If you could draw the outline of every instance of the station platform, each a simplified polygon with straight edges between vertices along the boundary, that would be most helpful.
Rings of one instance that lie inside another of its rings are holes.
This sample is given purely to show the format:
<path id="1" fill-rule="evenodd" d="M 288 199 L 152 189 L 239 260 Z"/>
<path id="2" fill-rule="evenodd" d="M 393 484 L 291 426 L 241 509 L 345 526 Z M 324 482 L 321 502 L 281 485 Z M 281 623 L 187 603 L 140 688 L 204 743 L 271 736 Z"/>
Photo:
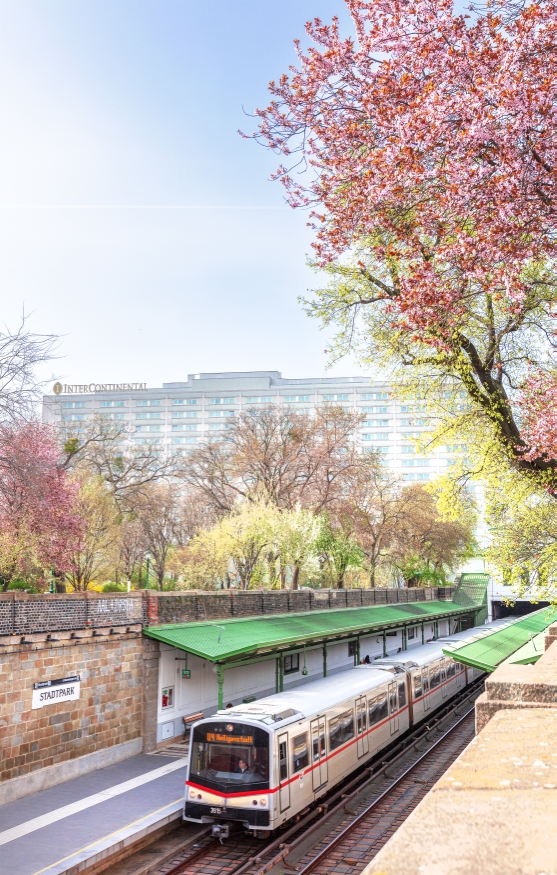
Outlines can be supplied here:
<path id="1" fill-rule="evenodd" d="M 12 875 L 72 875 L 89 870 L 93 871 L 119 851 L 137 847 L 143 838 L 153 833 L 160 833 L 181 819 L 187 763 L 187 757 L 146 754 L 136 756 L 122 762 L 4 805 L 0 807 L 0 872 Z M 188 824 L 186 830 L 197 826 Z"/>

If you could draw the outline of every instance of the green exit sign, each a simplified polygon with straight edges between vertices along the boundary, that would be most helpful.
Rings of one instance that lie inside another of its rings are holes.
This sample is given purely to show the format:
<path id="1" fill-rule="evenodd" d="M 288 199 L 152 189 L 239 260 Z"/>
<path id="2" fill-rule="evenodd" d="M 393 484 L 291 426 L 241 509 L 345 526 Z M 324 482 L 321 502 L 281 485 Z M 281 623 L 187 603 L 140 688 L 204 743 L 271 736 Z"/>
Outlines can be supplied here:
<path id="1" fill-rule="evenodd" d="M 191 670 L 187 669 L 182 669 L 182 678 L 185 679 L 190 679 L 191 677 Z"/>

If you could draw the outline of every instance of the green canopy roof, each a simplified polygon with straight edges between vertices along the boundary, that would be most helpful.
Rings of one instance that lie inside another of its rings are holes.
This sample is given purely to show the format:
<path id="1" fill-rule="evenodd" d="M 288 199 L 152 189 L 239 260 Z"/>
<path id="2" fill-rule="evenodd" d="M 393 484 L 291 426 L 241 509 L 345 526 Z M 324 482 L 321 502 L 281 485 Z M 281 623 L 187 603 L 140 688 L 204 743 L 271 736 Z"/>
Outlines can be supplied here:
<path id="1" fill-rule="evenodd" d="M 463 663 L 489 672 L 493 671 L 496 667 L 542 632 L 557 619 L 557 608 L 544 608 L 509 623 L 509 625 L 495 630 L 480 639 L 464 645 L 448 645 L 442 649 L 444 653 Z M 532 648 L 532 656 L 537 652 Z"/>
<path id="2" fill-rule="evenodd" d="M 282 650 L 329 641 L 335 638 L 344 638 L 367 632 L 381 632 L 382 630 L 469 614 L 471 609 L 443 601 L 424 601 L 391 605 L 261 616 L 246 618 L 148 627 L 143 630 L 145 635 L 213 662 L 221 662 L 273 653 Z"/>
<path id="3" fill-rule="evenodd" d="M 545 630 L 534 637 L 510 656 L 504 660 L 503 664 L 534 664 L 543 655 L 545 648 L 545 637 L 546 633 Z"/>

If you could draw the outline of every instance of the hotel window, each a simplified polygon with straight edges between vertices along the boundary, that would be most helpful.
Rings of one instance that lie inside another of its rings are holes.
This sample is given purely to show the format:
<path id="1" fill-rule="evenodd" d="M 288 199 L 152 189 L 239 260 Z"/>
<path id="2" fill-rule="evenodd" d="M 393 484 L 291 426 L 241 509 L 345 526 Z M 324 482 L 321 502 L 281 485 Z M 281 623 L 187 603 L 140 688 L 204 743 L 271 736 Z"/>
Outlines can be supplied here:
<path id="1" fill-rule="evenodd" d="M 361 427 L 388 427 L 389 420 L 367 420 L 361 423 Z"/>
<path id="2" fill-rule="evenodd" d="M 412 413 L 416 414 L 425 413 L 425 410 L 414 405 L 402 405 L 400 409 L 402 413 Z"/>
<path id="3" fill-rule="evenodd" d="M 387 454 L 389 450 L 389 447 L 367 446 L 362 448 L 363 453 L 364 452 L 380 454 Z"/>
<path id="4" fill-rule="evenodd" d="M 415 479 L 415 475 L 411 473 L 403 473 L 402 478 L 405 481 L 411 481 Z"/>
<path id="5" fill-rule="evenodd" d="M 197 442 L 197 438 L 192 437 L 188 437 L 185 439 L 187 444 L 193 444 Z"/>
<path id="6" fill-rule="evenodd" d="M 101 403 L 101 407 L 103 408 L 114 407 L 124 407 L 126 402 L 122 401 L 102 401 Z"/>
<path id="7" fill-rule="evenodd" d="M 416 452 L 415 447 L 413 446 L 402 446 L 401 448 L 401 452 L 407 454 L 411 454 Z"/>
<path id="8" fill-rule="evenodd" d="M 381 433 L 367 434 L 367 433 L 362 435 L 362 440 L 375 440 L 384 441 L 389 440 L 389 433 Z"/>
<path id="9" fill-rule="evenodd" d="M 106 413 L 102 414 L 102 419 L 117 420 L 124 420 L 126 415 L 123 413 Z"/>
<path id="10" fill-rule="evenodd" d="M 160 419 L 162 418 L 162 414 L 157 412 L 158 413 L 136 413 L 136 419 Z"/>
<path id="11" fill-rule="evenodd" d="M 429 466 L 429 460 L 425 459 L 417 459 L 416 463 L 418 467 L 425 467 Z"/>
<path id="12" fill-rule="evenodd" d="M 337 394 L 335 395 L 324 395 L 323 398 L 324 401 L 349 401 L 349 394 Z"/>
<path id="13" fill-rule="evenodd" d="M 151 406 L 161 406 L 162 404 L 162 400 L 137 400 L 136 402 L 136 406 L 144 407 Z"/>
<path id="14" fill-rule="evenodd" d="M 425 481 L 430 479 L 430 477 L 429 473 L 418 473 L 416 476 L 417 480 L 420 480 Z"/>
<path id="15" fill-rule="evenodd" d="M 362 413 L 376 413 L 374 414 L 383 413 L 387 413 L 389 408 L 385 407 L 379 407 L 377 406 L 373 407 L 369 407 L 365 406 L 365 407 L 360 408 Z"/>
<path id="16" fill-rule="evenodd" d="M 285 403 L 306 402 L 306 403 L 310 401 L 310 395 L 295 395 L 293 396 L 284 396 L 283 399 Z"/>
<path id="17" fill-rule="evenodd" d="M 72 408 L 86 408 L 86 402 L 63 402 L 61 407 L 67 409 Z"/>
<path id="18" fill-rule="evenodd" d="M 427 419 L 410 419 L 404 418 L 400 421 L 402 426 L 408 426 L 421 427 L 426 426 L 429 424 Z"/>
<path id="19" fill-rule="evenodd" d="M 403 459 L 402 462 L 402 466 L 405 467 L 412 467 L 416 464 L 414 459 Z"/>
<path id="20" fill-rule="evenodd" d="M 230 410 L 222 410 L 217 411 L 210 411 L 209 414 L 210 417 L 233 417 L 234 415 L 234 411 Z"/>
<path id="21" fill-rule="evenodd" d="M 374 393 L 361 394 L 361 400 L 388 400 L 389 396 L 387 392 L 376 392 Z"/>
<path id="22" fill-rule="evenodd" d="M 172 405 L 196 405 L 198 404 L 198 400 L 196 399 L 173 399 L 172 401 Z"/>
<path id="23" fill-rule="evenodd" d="M 273 399 L 272 396 L 260 396 L 256 397 L 247 397 L 245 400 L 247 404 L 267 403 L 271 403 Z"/>
<path id="24" fill-rule="evenodd" d="M 230 404 L 235 404 L 235 398 L 231 398 L 227 397 L 228 398 L 212 398 L 208 400 L 211 405 Z"/>
<path id="25" fill-rule="evenodd" d="M 159 425 L 152 425 L 150 426 L 149 427 L 149 432 L 160 432 L 161 430 L 161 426 Z"/>
<path id="26" fill-rule="evenodd" d="M 76 414 L 72 415 L 63 415 L 62 418 L 63 421 L 80 421 L 85 419 L 87 417 L 83 414 Z"/>

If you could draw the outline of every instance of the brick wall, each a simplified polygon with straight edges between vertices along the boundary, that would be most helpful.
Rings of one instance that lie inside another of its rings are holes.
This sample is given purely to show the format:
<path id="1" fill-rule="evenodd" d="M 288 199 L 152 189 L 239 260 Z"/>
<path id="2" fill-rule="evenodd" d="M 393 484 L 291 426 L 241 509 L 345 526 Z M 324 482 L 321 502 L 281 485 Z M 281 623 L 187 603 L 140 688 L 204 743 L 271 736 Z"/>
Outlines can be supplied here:
<path id="1" fill-rule="evenodd" d="M 0 781 L 5 781 L 45 767 L 66 761 L 142 737 L 142 708 L 143 644 L 140 627 L 136 626 L 133 632 L 110 636 L 109 629 L 99 641 L 91 635 L 77 641 L 68 636 L 57 642 L 36 641 L 28 645 L 13 645 L 0 648 Z M 32 709 L 32 694 L 34 682 L 61 678 L 76 674 L 81 676 L 81 694 L 78 700 L 53 703 L 42 708 Z"/>
<path id="2" fill-rule="evenodd" d="M 32 595 L 18 592 L 0 593 L 0 636 L 19 636 L 68 630 L 75 631 L 108 627 L 119 628 L 139 623 L 154 625 L 158 623 L 188 622 L 260 615 L 365 606 L 379 604 L 451 598 L 454 587 L 432 587 L 403 589 L 380 589 L 272 591 L 244 591 L 201 592 L 187 591 L 166 593 L 144 592 L 101 594 L 96 592 Z"/>
<path id="3" fill-rule="evenodd" d="M 454 587 L 431 587 L 430 588 L 390 589 L 319 590 L 279 591 L 240 591 L 234 590 L 211 593 L 181 592 L 165 593 L 149 593 L 147 597 L 146 622 L 151 625 L 181 622 L 190 622 L 262 615 L 367 606 L 369 605 L 441 599 L 450 600 Z"/>

